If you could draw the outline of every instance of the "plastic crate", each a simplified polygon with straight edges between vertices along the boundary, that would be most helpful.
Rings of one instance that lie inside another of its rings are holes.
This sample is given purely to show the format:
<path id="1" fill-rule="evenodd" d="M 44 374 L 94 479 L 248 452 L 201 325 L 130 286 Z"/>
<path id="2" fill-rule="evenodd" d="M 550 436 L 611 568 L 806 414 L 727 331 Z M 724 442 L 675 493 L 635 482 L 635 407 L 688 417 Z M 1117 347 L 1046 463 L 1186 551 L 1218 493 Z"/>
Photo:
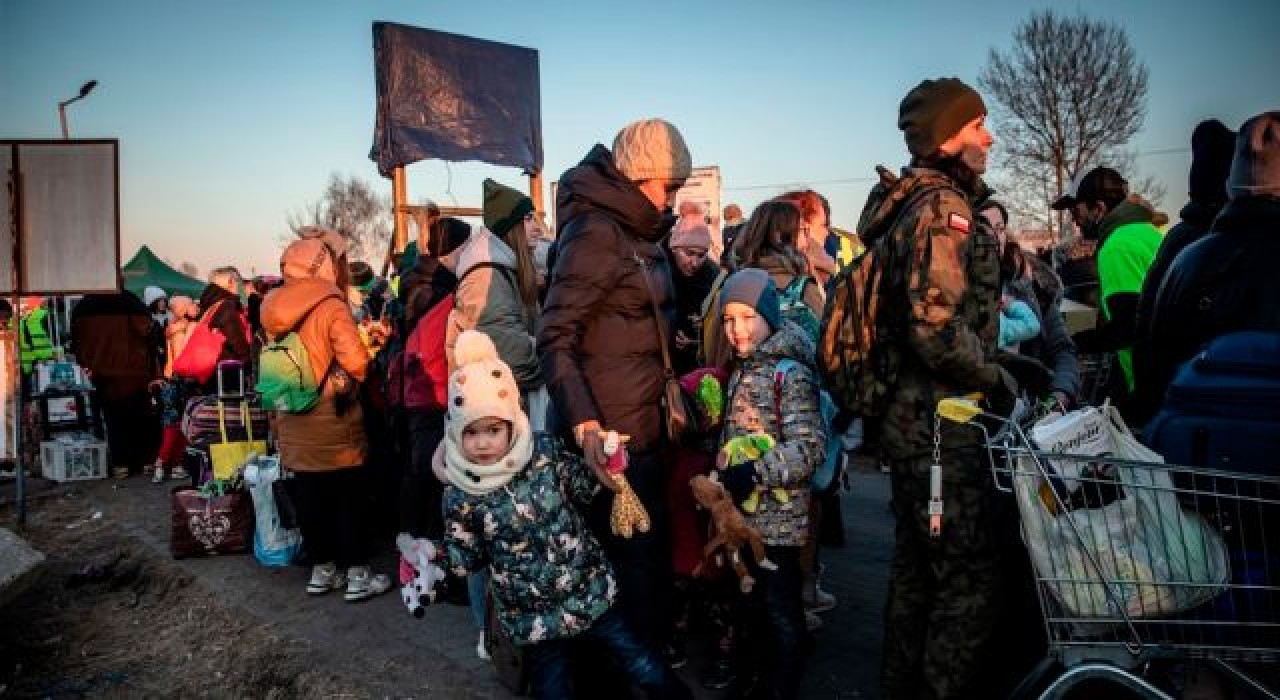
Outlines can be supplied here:
<path id="1" fill-rule="evenodd" d="M 106 477 L 108 452 L 106 442 L 92 439 L 45 441 L 41 443 L 41 471 L 44 478 L 59 482 L 101 479 Z"/>

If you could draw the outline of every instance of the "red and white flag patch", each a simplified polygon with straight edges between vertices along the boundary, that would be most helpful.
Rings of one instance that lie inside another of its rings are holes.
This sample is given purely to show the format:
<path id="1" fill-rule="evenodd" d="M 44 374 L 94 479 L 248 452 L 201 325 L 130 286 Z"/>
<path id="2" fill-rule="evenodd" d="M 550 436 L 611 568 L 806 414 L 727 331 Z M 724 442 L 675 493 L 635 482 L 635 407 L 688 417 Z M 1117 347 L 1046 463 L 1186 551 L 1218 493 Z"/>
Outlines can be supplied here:
<path id="1" fill-rule="evenodd" d="M 963 233 L 969 234 L 971 225 L 969 220 L 955 213 L 951 213 L 948 218 L 947 227 L 953 230 Z"/>

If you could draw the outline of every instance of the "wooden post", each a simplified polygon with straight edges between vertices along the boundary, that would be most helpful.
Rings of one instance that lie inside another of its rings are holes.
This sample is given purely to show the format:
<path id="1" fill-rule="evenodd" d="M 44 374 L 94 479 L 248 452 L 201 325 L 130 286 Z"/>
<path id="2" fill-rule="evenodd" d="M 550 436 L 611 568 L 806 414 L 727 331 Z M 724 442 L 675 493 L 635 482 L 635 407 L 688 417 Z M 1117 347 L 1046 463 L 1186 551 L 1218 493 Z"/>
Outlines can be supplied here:
<path id="1" fill-rule="evenodd" d="M 405 166 L 396 166 L 393 170 L 392 178 L 393 194 L 393 211 L 394 219 L 393 242 L 392 250 L 398 254 L 407 246 L 408 228 L 407 193 Z"/>
<path id="2" fill-rule="evenodd" d="M 537 171 L 529 176 L 530 184 L 530 195 L 533 203 L 534 209 L 539 215 L 545 215 L 545 210 L 543 204 L 543 179 L 541 171 Z"/>

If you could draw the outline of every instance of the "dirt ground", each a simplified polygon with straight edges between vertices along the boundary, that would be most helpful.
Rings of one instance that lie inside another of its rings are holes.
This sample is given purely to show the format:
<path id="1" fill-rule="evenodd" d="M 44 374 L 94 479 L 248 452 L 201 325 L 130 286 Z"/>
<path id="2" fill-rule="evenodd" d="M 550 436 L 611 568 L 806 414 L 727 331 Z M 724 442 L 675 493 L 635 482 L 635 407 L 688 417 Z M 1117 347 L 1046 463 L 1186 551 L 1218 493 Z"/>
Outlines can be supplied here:
<path id="1" fill-rule="evenodd" d="M 397 663 L 394 659 L 366 657 L 361 650 L 316 643 L 290 625 L 256 613 L 188 569 L 188 562 L 176 562 L 132 529 L 132 522 L 141 516 L 126 497 L 103 502 L 104 483 L 54 488 L 36 493 L 24 528 L 17 528 L 11 508 L 0 512 L 0 524 L 14 529 L 49 558 L 37 585 L 0 610 L 0 697 L 203 698 L 323 698 L 410 697 L 416 692 L 439 697 L 421 674 L 434 670 L 421 658 Z M 445 697 L 491 697 L 491 692 L 471 693 L 464 684 L 450 683 Z M 304 581 L 306 572 L 296 569 L 281 574 Z M 460 669 L 445 669 L 435 678 L 457 677 Z M 224 563 L 246 564 L 245 557 L 226 557 Z M 400 605 L 390 595 L 374 603 Z M 146 488 L 134 478 L 127 488 Z M 210 560 L 189 563 L 206 568 Z"/>
<path id="2" fill-rule="evenodd" d="M 408 615 L 395 592 L 355 606 L 334 595 L 314 599 L 302 594 L 308 572 L 302 568 L 264 569 L 249 555 L 173 560 L 168 553 L 168 485 L 155 485 L 137 476 L 124 482 L 101 481 L 59 485 L 34 479 L 26 526 L 18 528 L 12 504 L 12 481 L 0 482 L 0 525 L 16 531 L 49 558 L 38 584 L 0 610 L 0 700 L 13 698 L 510 698 L 489 664 L 474 655 L 475 633 L 466 607 L 436 604 L 418 621 Z M 886 509 L 887 482 L 877 475 L 860 477 L 843 508 L 851 542 L 827 556 L 826 586 L 842 601 L 817 634 L 817 651 L 808 666 L 802 698 L 875 698 L 881 608 L 889 551 L 891 522 Z M 697 684 L 709 658 L 694 644 L 682 675 L 702 700 L 716 697 Z M 374 561 L 379 571 L 393 572 L 394 559 L 388 551 Z"/>

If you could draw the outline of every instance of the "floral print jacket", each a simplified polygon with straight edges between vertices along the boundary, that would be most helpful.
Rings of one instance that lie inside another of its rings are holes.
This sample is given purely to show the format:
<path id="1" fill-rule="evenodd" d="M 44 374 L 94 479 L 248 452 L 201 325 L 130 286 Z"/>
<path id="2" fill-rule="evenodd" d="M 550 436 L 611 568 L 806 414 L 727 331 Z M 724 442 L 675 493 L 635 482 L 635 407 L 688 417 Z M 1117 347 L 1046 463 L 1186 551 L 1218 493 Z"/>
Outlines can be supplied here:
<path id="1" fill-rule="evenodd" d="M 532 462 L 502 487 L 477 497 L 452 486 L 445 487 L 444 502 L 446 529 L 444 544 L 450 567 L 458 574 L 489 568 L 497 618 L 508 636 L 519 646 L 582 634 L 613 605 L 617 586 L 602 547 L 590 533 L 576 505 L 586 506 L 598 488 L 598 482 L 580 458 L 561 448 L 553 438 L 538 433 Z"/>

